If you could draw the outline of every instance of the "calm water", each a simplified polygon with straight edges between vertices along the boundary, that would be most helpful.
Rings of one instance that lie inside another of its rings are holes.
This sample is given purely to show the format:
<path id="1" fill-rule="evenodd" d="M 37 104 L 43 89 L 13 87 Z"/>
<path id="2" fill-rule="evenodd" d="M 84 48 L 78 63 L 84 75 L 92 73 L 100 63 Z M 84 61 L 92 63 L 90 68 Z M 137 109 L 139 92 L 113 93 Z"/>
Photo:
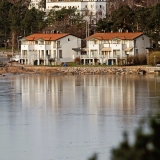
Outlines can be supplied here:
<path id="1" fill-rule="evenodd" d="M 125 76 L 107 75 L 92 75 L 70 76 L 41 76 L 37 75 L 33 76 L 29 75 L 8 76 L 4 77 L 0 77 L 0 159 L 3 160 L 80 160 L 87 160 L 94 152 L 98 153 L 99 160 L 109 159 L 111 149 L 116 146 L 122 139 L 122 132 L 125 130 L 130 133 L 130 139 L 133 139 L 133 132 L 138 125 L 138 121 L 149 114 L 155 114 L 158 109 L 158 100 L 160 97 L 160 76 L 149 75 L 147 76 L 129 75 Z"/>

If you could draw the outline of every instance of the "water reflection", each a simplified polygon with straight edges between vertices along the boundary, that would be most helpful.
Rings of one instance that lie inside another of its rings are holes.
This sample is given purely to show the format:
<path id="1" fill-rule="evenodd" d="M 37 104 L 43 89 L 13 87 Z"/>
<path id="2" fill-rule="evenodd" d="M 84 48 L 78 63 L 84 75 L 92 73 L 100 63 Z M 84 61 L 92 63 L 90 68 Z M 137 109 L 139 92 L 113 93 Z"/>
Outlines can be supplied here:
<path id="1" fill-rule="evenodd" d="M 67 106 L 73 106 L 77 108 L 79 106 L 85 105 L 90 113 L 98 113 L 103 112 L 104 108 L 108 108 L 110 111 L 117 112 L 123 114 L 134 114 L 136 111 L 136 105 L 142 104 L 145 105 L 148 101 L 147 97 L 154 96 L 158 95 L 160 91 L 159 82 L 160 84 L 160 77 L 146 76 L 147 77 L 133 76 L 134 75 L 128 76 L 110 76 L 112 75 L 103 76 L 95 75 L 97 76 L 90 75 L 86 76 L 60 76 L 56 77 L 34 76 L 23 76 L 17 79 L 20 81 L 22 92 L 22 101 L 23 107 L 41 106 L 45 107 L 60 108 L 67 108 Z"/>
<path id="2" fill-rule="evenodd" d="M 35 160 L 36 159 L 42 160 L 49 159 L 67 159 L 86 160 L 89 156 L 95 152 L 99 153 L 100 160 L 104 160 L 109 156 L 111 148 L 116 145 L 121 139 L 122 131 L 126 130 L 131 133 L 137 125 L 140 118 L 147 116 L 148 113 L 153 114 L 157 111 L 158 107 L 157 106 L 160 93 L 160 77 L 152 75 L 143 76 L 133 75 L 122 76 L 118 75 L 96 75 L 58 76 L 23 75 L 19 76 L 0 77 L 0 81 L 0 141 L 4 143 L 0 143 L 0 159 L 5 159 L 9 160 L 14 158 Z"/>

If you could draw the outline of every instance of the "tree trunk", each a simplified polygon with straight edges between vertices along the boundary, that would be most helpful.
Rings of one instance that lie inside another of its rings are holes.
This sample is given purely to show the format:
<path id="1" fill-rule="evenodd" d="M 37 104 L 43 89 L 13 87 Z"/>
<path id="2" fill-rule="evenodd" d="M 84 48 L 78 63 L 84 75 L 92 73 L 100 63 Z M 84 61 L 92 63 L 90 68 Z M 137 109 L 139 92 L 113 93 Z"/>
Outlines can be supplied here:
<path id="1" fill-rule="evenodd" d="M 17 46 L 17 32 L 14 30 L 12 30 L 12 36 L 11 34 L 12 38 L 12 56 L 14 54 Z"/>

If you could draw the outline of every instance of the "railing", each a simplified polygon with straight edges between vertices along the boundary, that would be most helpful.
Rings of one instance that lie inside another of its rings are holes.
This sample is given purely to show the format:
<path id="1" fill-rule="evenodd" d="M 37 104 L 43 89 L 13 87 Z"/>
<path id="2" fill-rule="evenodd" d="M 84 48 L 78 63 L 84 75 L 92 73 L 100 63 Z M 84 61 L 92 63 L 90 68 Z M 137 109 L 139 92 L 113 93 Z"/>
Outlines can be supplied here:
<path id="1" fill-rule="evenodd" d="M 80 58 L 100 58 L 113 59 L 113 58 L 116 59 L 125 59 L 128 58 L 124 56 L 120 56 L 114 55 L 115 56 L 106 55 L 80 55 Z"/>
<path id="2" fill-rule="evenodd" d="M 89 55 L 80 55 L 80 58 L 89 58 Z"/>
<path id="3" fill-rule="evenodd" d="M 53 44 L 53 48 L 61 48 L 62 46 L 63 45 L 58 45 L 57 47 L 57 44 Z"/>
<path id="4" fill-rule="evenodd" d="M 21 59 L 27 59 L 29 57 L 26 55 L 17 55 L 15 56 L 14 57 L 14 58 Z"/>

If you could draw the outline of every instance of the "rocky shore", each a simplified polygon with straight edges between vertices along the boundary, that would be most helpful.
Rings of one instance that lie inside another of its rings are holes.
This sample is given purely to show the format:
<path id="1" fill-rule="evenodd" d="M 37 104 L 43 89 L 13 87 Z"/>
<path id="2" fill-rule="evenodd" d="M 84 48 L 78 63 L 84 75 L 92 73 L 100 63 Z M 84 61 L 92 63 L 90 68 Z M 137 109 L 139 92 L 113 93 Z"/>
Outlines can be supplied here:
<path id="1" fill-rule="evenodd" d="M 12 74 L 34 74 L 53 75 L 67 75 L 86 74 L 118 74 L 122 75 L 133 74 L 146 74 L 155 73 L 154 70 L 155 67 L 130 66 L 118 67 L 110 67 L 104 66 L 92 67 L 94 66 L 88 67 L 57 67 L 39 66 L 30 66 L 20 65 L 14 66 L 14 65 L 12 66 L 5 66 L 0 68 L 0 75 L 3 76 L 4 76 L 9 73 Z"/>

